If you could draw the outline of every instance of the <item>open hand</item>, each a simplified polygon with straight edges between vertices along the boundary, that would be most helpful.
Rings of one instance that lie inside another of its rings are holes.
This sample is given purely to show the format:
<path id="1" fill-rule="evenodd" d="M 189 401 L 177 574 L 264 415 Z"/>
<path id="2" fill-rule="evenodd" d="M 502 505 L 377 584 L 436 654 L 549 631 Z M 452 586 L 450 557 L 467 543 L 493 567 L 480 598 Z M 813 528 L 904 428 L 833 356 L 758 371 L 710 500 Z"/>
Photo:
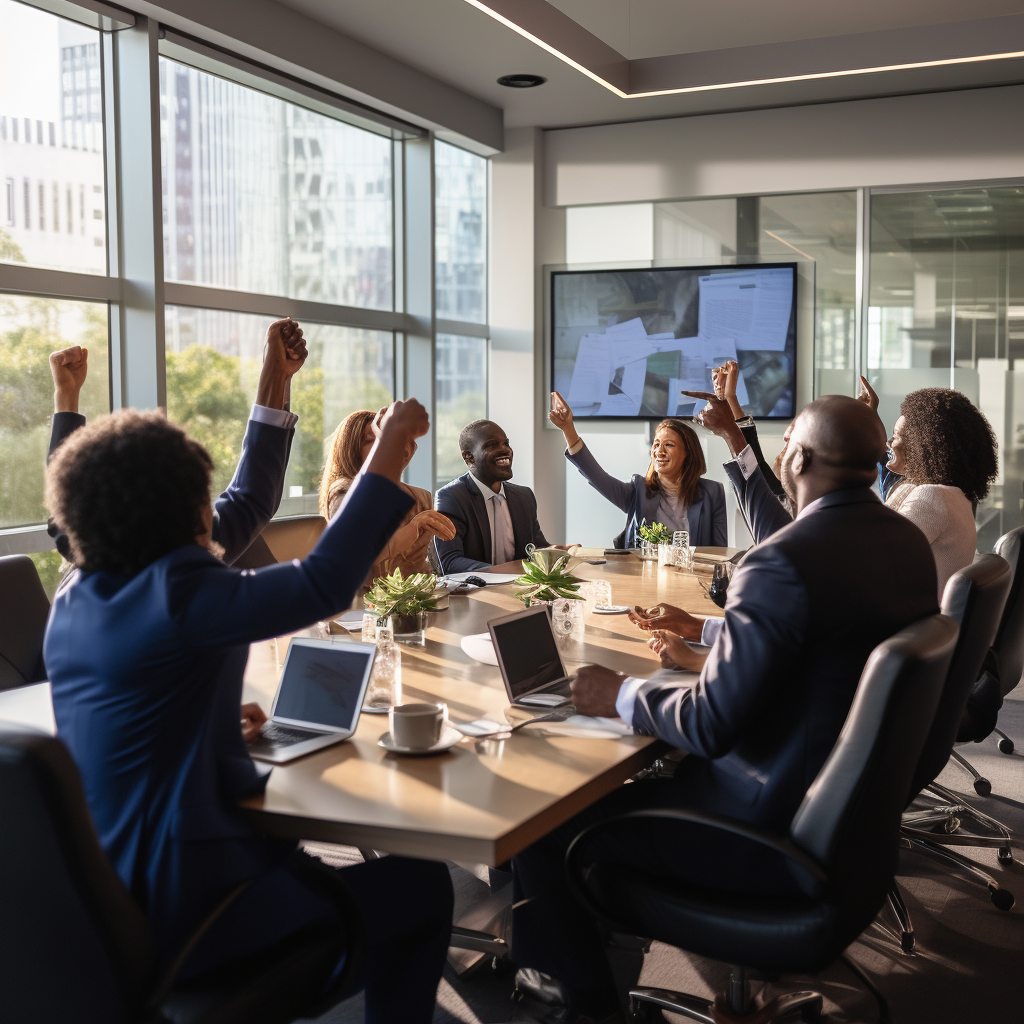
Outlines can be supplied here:
<path id="1" fill-rule="evenodd" d="M 696 642 L 700 641 L 703 629 L 703 620 L 691 615 L 682 609 L 666 603 L 662 603 L 644 610 L 638 606 L 629 613 L 629 618 L 642 630 L 652 632 L 666 630 L 686 639 Z"/>
<path id="2" fill-rule="evenodd" d="M 456 535 L 456 528 L 449 518 L 436 510 L 428 509 L 416 515 L 411 521 L 411 525 L 415 526 L 417 530 L 417 540 L 426 536 L 435 536 L 445 541 L 453 540 Z"/>
<path id="3" fill-rule="evenodd" d="M 252 743 L 258 738 L 262 725 L 266 723 L 267 717 L 258 703 L 248 703 L 241 706 L 241 724 L 243 740 L 247 743 Z"/>
<path id="4" fill-rule="evenodd" d="M 580 439 L 575 429 L 572 411 L 562 396 L 556 391 L 551 392 L 551 406 L 549 412 L 549 419 L 556 427 L 562 431 L 568 447 L 573 447 Z"/>
<path id="5" fill-rule="evenodd" d="M 60 412 L 64 411 L 77 412 L 79 394 L 87 376 L 87 366 L 88 352 L 87 348 L 75 345 L 49 354 L 49 364 L 55 390 L 55 411 Z"/>
<path id="6" fill-rule="evenodd" d="M 872 411 L 877 411 L 879 403 L 879 399 L 876 393 L 863 375 L 859 377 L 861 388 L 857 398 L 858 400 L 865 403 Z"/>
<path id="7" fill-rule="evenodd" d="M 616 702 L 621 686 L 626 677 L 624 673 L 616 672 L 599 665 L 586 665 L 581 668 L 571 684 L 572 701 L 580 715 L 603 717 L 613 717 L 617 715 Z"/>

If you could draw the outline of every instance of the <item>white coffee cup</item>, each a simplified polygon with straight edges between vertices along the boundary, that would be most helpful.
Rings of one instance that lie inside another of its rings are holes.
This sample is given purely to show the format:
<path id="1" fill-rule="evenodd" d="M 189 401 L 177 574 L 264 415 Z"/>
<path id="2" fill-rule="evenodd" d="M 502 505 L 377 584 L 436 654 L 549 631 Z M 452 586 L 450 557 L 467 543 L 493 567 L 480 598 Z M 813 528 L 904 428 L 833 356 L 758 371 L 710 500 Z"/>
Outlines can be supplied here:
<path id="1" fill-rule="evenodd" d="M 410 703 L 393 706 L 389 711 L 389 724 L 392 740 L 396 746 L 414 750 L 424 750 L 435 745 L 440 740 L 442 728 L 447 718 L 447 705 L 442 703 Z"/>

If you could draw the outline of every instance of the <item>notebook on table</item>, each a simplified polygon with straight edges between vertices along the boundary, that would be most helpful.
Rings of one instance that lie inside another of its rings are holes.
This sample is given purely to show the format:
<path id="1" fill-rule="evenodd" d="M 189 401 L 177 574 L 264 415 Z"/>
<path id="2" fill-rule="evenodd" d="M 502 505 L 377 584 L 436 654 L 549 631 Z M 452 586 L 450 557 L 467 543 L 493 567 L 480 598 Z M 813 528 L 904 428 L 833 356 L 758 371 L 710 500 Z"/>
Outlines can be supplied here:
<path id="1" fill-rule="evenodd" d="M 375 645 L 350 642 L 303 638 L 293 638 L 290 643 L 270 717 L 262 727 L 260 736 L 248 747 L 253 759 L 281 764 L 343 741 L 352 735 L 357 726 L 376 651 Z"/>

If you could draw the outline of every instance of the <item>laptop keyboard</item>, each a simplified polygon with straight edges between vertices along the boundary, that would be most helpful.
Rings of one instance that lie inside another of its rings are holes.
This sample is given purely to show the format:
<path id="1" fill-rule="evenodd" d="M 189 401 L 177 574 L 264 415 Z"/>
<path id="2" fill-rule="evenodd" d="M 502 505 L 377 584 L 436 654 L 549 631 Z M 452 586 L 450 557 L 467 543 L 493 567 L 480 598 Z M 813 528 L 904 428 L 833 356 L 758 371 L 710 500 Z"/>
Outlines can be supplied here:
<path id="1" fill-rule="evenodd" d="M 262 730 L 260 738 L 274 745 L 286 745 L 311 739 L 323 734 L 310 730 L 305 730 L 286 727 L 269 721 Z"/>

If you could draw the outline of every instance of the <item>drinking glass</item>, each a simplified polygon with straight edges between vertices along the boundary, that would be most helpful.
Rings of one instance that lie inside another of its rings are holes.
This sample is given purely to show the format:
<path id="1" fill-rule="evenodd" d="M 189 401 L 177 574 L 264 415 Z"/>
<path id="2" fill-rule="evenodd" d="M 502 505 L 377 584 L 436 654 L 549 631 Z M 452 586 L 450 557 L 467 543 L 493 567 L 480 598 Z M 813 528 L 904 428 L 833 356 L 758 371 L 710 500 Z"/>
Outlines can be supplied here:
<path id="1" fill-rule="evenodd" d="M 672 564 L 685 570 L 689 570 L 692 558 L 692 550 L 690 547 L 688 531 L 679 530 L 674 532 L 672 541 L 673 549 L 673 559 Z"/>
<path id="2" fill-rule="evenodd" d="M 717 606 L 724 607 L 726 601 L 728 587 L 736 565 L 729 562 L 715 563 L 708 595 Z"/>
<path id="3" fill-rule="evenodd" d="M 584 598 L 584 612 L 591 612 L 596 608 L 606 608 L 611 606 L 612 600 L 611 583 L 607 580 L 590 580 L 581 585 L 580 593 Z"/>
<path id="4" fill-rule="evenodd" d="M 389 626 L 377 627 L 377 649 L 372 672 L 362 710 L 374 713 L 387 713 L 392 706 L 402 703 L 401 662 L 401 654 L 399 646 L 394 642 L 393 632 Z"/>
<path id="5" fill-rule="evenodd" d="M 659 543 L 657 546 L 657 557 L 659 566 L 669 566 L 675 564 L 674 546 L 670 543 Z"/>
<path id="6" fill-rule="evenodd" d="M 583 601 L 572 599 L 557 599 L 551 604 L 552 625 L 558 645 L 563 648 L 572 642 L 582 642 L 584 635 Z"/>

